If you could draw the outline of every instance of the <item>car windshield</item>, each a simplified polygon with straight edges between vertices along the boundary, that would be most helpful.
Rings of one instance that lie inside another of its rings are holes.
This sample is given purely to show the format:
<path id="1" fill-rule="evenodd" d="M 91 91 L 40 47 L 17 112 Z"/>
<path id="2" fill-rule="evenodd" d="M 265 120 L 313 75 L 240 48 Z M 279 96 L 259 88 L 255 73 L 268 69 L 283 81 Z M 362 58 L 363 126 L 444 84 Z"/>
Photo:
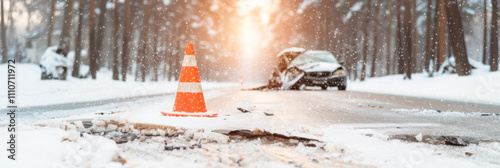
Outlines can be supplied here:
<path id="1" fill-rule="evenodd" d="M 292 66 L 309 63 L 318 62 L 337 63 L 338 63 L 334 56 L 331 53 L 327 52 L 305 52 L 294 59 L 290 64 L 290 66 Z"/>

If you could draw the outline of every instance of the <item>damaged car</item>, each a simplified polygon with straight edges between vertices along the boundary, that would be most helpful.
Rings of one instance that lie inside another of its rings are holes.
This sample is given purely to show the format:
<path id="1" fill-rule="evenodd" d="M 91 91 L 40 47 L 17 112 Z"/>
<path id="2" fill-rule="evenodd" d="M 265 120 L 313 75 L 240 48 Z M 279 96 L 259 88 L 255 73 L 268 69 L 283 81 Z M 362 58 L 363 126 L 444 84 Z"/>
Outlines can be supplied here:
<path id="1" fill-rule="evenodd" d="M 326 90 L 329 87 L 336 87 L 340 90 L 346 90 L 347 86 L 347 74 L 342 65 L 343 63 L 338 61 L 329 51 L 314 50 L 306 51 L 305 49 L 299 48 L 290 48 L 283 51 L 278 54 L 279 61 L 273 72 L 268 84 L 268 88 L 278 88 L 286 90 L 290 89 L 293 90 L 305 89 L 305 87 L 312 86 L 321 87 L 322 90 Z"/>

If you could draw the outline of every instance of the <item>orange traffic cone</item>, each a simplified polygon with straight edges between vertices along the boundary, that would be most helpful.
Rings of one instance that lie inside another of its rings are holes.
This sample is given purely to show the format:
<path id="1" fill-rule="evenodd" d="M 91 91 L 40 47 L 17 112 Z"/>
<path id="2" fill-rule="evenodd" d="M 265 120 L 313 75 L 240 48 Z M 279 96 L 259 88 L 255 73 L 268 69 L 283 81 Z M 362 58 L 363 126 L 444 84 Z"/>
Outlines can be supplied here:
<path id="1" fill-rule="evenodd" d="M 161 112 L 164 116 L 187 117 L 216 117 L 218 113 L 213 113 L 207 112 L 203 94 L 202 87 L 200 81 L 199 73 L 194 52 L 193 44 L 188 43 L 186 49 L 183 61 L 179 82 L 178 88 L 174 105 L 172 112 Z"/>

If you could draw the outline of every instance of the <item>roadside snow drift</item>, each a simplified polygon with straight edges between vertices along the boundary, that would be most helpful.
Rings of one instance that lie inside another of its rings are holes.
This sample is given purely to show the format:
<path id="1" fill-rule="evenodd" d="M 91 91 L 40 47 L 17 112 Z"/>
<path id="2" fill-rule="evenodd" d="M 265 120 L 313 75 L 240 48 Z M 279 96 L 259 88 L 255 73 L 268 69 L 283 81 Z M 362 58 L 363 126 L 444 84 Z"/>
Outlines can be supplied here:
<path id="1" fill-rule="evenodd" d="M 363 82 L 354 82 L 350 81 L 348 84 L 348 90 L 353 91 L 369 92 L 387 94 L 429 98 L 462 101 L 477 103 L 493 104 L 500 105 L 500 72 L 490 72 L 489 67 L 471 60 L 471 64 L 477 68 L 473 70 L 469 76 L 464 76 L 460 77 L 456 74 L 438 74 L 436 73 L 434 77 L 428 77 L 428 74 L 422 73 L 412 74 L 412 80 L 404 80 L 404 75 L 392 75 L 383 77 L 369 78 Z"/>

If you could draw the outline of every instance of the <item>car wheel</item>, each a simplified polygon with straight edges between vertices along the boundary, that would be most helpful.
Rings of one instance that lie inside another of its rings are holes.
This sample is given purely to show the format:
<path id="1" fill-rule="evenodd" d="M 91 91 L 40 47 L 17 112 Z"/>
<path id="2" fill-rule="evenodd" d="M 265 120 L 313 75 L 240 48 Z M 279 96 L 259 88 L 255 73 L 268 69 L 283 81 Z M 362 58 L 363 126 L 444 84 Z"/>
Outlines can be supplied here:
<path id="1" fill-rule="evenodd" d="M 42 80 L 47 79 L 53 79 L 53 78 L 52 74 L 47 74 L 46 72 L 42 72 L 41 77 Z"/>
<path id="2" fill-rule="evenodd" d="M 327 90 L 328 88 L 328 86 L 324 85 L 326 86 L 321 86 L 321 90 Z"/>
<path id="3" fill-rule="evenodd" d="M 340 85 L 342 86 L 338 86 L 338 90 L 340 90 L 345 91 L 346 89 L 346 85 Z"/>

